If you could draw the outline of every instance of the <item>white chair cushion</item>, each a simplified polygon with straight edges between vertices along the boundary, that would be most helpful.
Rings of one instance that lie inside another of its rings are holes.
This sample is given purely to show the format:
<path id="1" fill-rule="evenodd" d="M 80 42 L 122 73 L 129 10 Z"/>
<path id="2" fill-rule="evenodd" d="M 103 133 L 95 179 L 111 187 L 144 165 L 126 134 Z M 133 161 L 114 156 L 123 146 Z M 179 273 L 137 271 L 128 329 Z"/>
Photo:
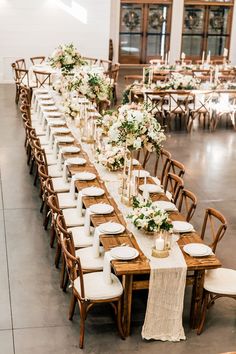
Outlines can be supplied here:
<path id="1" fill-rule="evenodd" d="M 63 209 L 63 213 L 65 221 L 67 227 L 81 226 L 84 225 L 85 218 L 83 217 L 79 217 L 78 214 L 77 208 L 72 208 L 74 209 Z"/>
<path id="2" fill-rule="evenodd" d="M 51 155 L 53 154 L 46 154 L 47 160 L 47 165 L 50 166 L 58 164 L 57 163 L 57 161 L 54 156 Z"/>
<path id="3" fill-rule="evenodd" d="M 93 238 L 94 230 L 91 226 L 91 236 L 85 236 L 84 233 L 84 228 L 83 226 L 80 226 L 76 227 L 68 228 L 68 232 L 69 230 L 72 234 L 75 247 L 76 248 L 90 247 L 93 243 Z"/>
<path id="4" fill-rule="evenodd" d="M 205 275 L 204 288 L 209 291 L 218 294 L 232 295 L 236 295 L 236 270 L 229 269 L 225 268 L 217 268 L 219 269 L 215 269 L 207 271 Z"/>
<path id="5" fill-rule="evenodd" d="M 58 193 L 58 196 L 57 194 L 60 209 L 76 208 L 76 200 L 72 199 L 71 195 L 68 191 L 68 193 Z"/>
<path id="6" fill-rule="evenodd" d="M 52 180 L 53 188 L 56 193 L 60 193 L 67 192 L 70 190 L 70 183 L 65 182 L 63 178 L 57 177 L 59 178 L 52 178 Z"/>
<path id="7" fill-rule="evenodd" d="M 43 145 L 48 145 L 49 143 L 48 138 L 47 140 L 46 136 L 39 136 L 40 144 Z"/>
<path id="8" fill-rule="evenodd" d="M 91 271 L 101 270 L 103 269 L 104 251 L 103 247 L 100 247 L 100 254 L 101 256 L 97 258 L 94 258 L 93 253 L 93 247 L 87 247 L 77 250 L 76 251 L 76 257 L 79 257 L 80 259 L 82 269 L 86 271 L 87 270 L 93 270 Z"/>
<path id="9" fill-rule="evenodd" d="M 90 300 L 106 300 L 121 296 L 123 292 L 123 288 L 118 278 L 113 274 L 111 274 L 112 279 L 112 283 L 110 284 L 105 283 L 104 280 L 103 276 L 103 272 L 94 272 L 96 273 L 92 273 L 84 274 L 83 277 L 84 281 L 85 297 Z M 80 295 L 80 278 L 77 278 L 74 282 L 74 286 L 75 288 L 78 292 Z"/>
<path id="10" fill-rule="evenodd" d="M 56 166 L 58 165 L 50 165 L 52 166 L 48 166 L 48 170 L 49 176 L 53 178 L 58 177 L 62 177 L 62 171 L 59 171 L 58 167 Z"/>

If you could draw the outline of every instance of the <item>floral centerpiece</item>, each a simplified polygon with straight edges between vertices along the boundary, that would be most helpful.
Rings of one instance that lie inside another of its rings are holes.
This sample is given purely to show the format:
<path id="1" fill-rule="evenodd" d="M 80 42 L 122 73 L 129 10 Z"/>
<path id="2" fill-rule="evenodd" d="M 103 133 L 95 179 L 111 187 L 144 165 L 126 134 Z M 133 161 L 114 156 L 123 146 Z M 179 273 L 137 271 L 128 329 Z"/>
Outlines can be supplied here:
<path id="1" fill-rule="evenodd" d="M 173 73 L 171 76 L 171 78 L 168 84 L 170 84 L 171 88 L 175 90 L 190 90 L 197 89 L 201 81 L 195 78 L 190 75 L 185 75 L 178 73 Z"/>
<path id="2" fill-rule="evenodd" d="M 97 103 L 98 103 L 102 101 L 109 101 L 111 96 L 112 90 L 112 86 L 110 78 L 106 77 L 102 72 L 87 72 L 89 73 L 84 73 L 79 87 L 79 91 L 85 96 L 89 99 Z"/>
<path id="3" fill-rule="evenodd" d="M 135 227 L 149 233 L 164 231 L 170 231 L 173 226 L 167 212 L 159 208 L 150 200 L 145 202 L 134 197 L 133 207 L 133 211 L 128 216 L 131 220 Z"/>
<path id="4" fill-rule="evenodd" d="M 122 146 L 126 147 L 129 151 L 137 150 L 143 147 L 149 151 L 153 151 L 155 150 L 158 152 L 163 142 L 166 138 L 162 129 L 160 125 L 154 117 L 146 109 L 145 105 L 137 104 L 128 104 L 120 107 L 118 111 L 118 116 L 116 121 L 112 125 L 109 130 L 108 134 L 111 144 L 118 146 Z"/>
<path id="5" fill-rule="evenodd" d="M 116 171 L 122 169 L 124 165 L 125 155 L 125 153 L 124 148 L 120 147 L 113 147 L 109 146 L 111 147 L 105 151 L 106 152 L 100 154 L 98 158 L 98 161 L 109 170 L 112 171 Z"/>
<path id="6" fill-rule="evenodd" d="M 75 46 L 71 43 L 69 44 L 63 45 L 59 45 L 59 47 L 54 51 L 49 59 L 49 61 L 50 65 L 54 68 L 61 69 L 64 73 L 72 71 L 75 67 L 79 67 L 85 64 L 86 64 L 86 62 L 82 57 Z"/>
<path id="7" fill-rule="evenodd" d="M 109 130 L 114 123 L 117 119 L 118 115 L 116 110 L 108 110 L 103 113 L 105 114 L 103 114 L 98 117 L 97 118 L 97 125 L 101 127 L 104 134 L 107 135 Z"/>
<path id="8" fill-rule="evenodd" d="M 80 107 L 77 103 L 72 101 L 72 100 L 68 98 L 62 102 L 62 109 L 66 116 L 67 116 L 74 120 L 75 118 L 80 117 Z"/>

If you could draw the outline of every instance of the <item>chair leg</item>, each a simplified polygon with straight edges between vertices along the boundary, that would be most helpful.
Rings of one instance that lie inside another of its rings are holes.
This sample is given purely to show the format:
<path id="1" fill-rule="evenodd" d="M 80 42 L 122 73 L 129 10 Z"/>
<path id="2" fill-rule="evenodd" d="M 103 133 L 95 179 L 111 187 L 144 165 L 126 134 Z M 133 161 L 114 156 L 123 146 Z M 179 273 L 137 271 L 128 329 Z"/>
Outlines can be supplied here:
<path id="1" fill-rule="evenodd" d="M 51 225 L 50 234 L 50 247 L 53 248 L 54 246 L 54 244 L 56 236 L 55 230 L 53 225 Z"/>
<path id="2" fill-rule="evenodd" d="M 42 200 L 40 209 L 40 213 L 43 213 L 43 211 L 45 203 L 43 199 Z"/>
<path id="3" fill-rule="evenodd" d="M 61 245 L 57 242 L 56 252 L 55 256 L 55 260 L 54 264 L 55 262 L 55 267 L 58 268 L 59 268 L 59 266 L 61 255 Z"/>
<path id="4" fill-rule="evenodd" d="M 72 292 L 72 294 L 69 310 L 69 320 L 73 321 L 71 320 L 73 320 L 73 316 L 75 311 L 76 302 L 76 298 L 74 294 Z"/>
<path id="5" fill-rule="evenodd" d="M 203 299 L 202 310 L 201 317 L 199 325 L 197 329 L 197 334 L 200 335 L 202 333 L 206 317 L 206 313 L 209 299 L 209 294 L 208 292 L 204 290 Z"/>
<path id="6" fill-rule="evenodd" d="M 84 345 L 84 341 L 85 327 L 86 311 L 84 304 L 81 304 L 80 313 L 80 332 L 79 347 L 82 349 Z"/>
<path id="7" fill-rule="evenodd" d="M 69 277 L 67 272 L 65 272 L 65 277 L 63 287 L 62 291 L 63 289 L 63 292 L 66 292 L 68 285 L 69 281 Z"/>
<path id="8" fill-rule="evenodd" d="M 63 289 L 65 280 L 66 267 L 65 266 L 65 259 L 63 255 L 62 258 L 62 264 L 61 269 L 60 284 L 60 288 Z"/>
<path id="9" fill-rule="evenodd" d="M 37 184 L 38 176 L 38 170 L 36 170 L 34 181 L 34 186 L 38 185 Z"/>
<path id="10" fill-rule="evenodd" d="M 45 211 L 45 215 L 43 223 L 44 229 L 47 230 L 49 221 L 50 213 L 50 211 L 48 206 L 46 203 Z"/>
<path id="11" fill-rule="evenodd" d="M 123 330 L 122 323 L 121 308 L 121 298 L 118 302 L 117 307 L 117 325 L 120 336 L 123 339 L 125 339 L 125 336 Z"/>

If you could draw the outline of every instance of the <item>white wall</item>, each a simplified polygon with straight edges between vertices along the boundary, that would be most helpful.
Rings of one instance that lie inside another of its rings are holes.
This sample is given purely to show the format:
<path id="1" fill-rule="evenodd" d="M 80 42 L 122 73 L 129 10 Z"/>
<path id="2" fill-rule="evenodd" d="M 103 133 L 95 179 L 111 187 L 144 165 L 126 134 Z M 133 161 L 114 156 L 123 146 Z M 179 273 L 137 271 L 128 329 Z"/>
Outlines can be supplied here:
<path id="1" fill-rule="evenodd" d="M 38 55 L 49 55 L 57 45 L 62 43 L 73 42 L 84 56 L 91 56 L 105 59 L 108 58 L 108 54 L 110 31 L 110 14 L 111 0 L 0 0 L 0 81 L 6 82 L 11 79 L 11 74 L 10 63 L 19 57 L 27 58 Z"/>

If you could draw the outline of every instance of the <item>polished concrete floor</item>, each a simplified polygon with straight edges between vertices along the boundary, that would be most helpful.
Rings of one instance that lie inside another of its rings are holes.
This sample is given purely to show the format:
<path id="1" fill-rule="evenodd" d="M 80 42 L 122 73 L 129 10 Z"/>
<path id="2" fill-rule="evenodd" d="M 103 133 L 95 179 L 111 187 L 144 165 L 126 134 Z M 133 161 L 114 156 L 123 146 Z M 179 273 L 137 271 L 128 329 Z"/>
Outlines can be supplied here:
<path id="1" fill-rule="evenodd" d="M 53 265 L 54 250 L 49 248 L 49 237 L 42 227 L 42 217 L 39 211 L 40 202 L 37 189 L 33 185 L 28 169 L 23 144 L 24 137 L 22 124 L 18 110 L 14 102 L 14 87 L 10 85 L 0 85 L 0 191 L 1 195 L 0 202 L 0 354 L 73 354 L 82 352 L 78 347 L 79 329 L 79 317 L 77 313 L 73 322 L 67 321 L 67 314 L 70 294 L 62 292 L 59 287 L 59 272 Z M 236 132 L 222 126 L 214 134 L 198 129 L 191 136 L 182 131 L 169 134 L 165 147 L 172 152 L 173 157 L 183 162 L 187 169 L 185 179 L 186 187 L 198 195 L 198 206 L 193 222 L 196 228 L 200 227 L 206 206 L 212 206 L 220 210 L 228 220 L 229 225 L 226 235 L 219 246 L 217 254 L 225 266 L 236 268 Z M 104 354 L 113 353 L 126 353 L 195 354 L 202 353 L 213 354 L 236 350 L 236 303 L 232 300 L 222 299 L 209 311 L 205 330 L 201 336 L 197 336 L 195 332 L 189 329 L 188 322 L 190 292 L 187 288 L 185 300 L 184 326 L 188 340 L 178 343 L 148 342 L 141 339 L 140 333 L 145 311 L 145 302 L 146 294 L 136 293 L 133 309 L 132 335 L 123 342 L 118 336 L 110 308 L 106 307 L 97 308 L 89 314 L 87 322 L 84 353 Z"/>

